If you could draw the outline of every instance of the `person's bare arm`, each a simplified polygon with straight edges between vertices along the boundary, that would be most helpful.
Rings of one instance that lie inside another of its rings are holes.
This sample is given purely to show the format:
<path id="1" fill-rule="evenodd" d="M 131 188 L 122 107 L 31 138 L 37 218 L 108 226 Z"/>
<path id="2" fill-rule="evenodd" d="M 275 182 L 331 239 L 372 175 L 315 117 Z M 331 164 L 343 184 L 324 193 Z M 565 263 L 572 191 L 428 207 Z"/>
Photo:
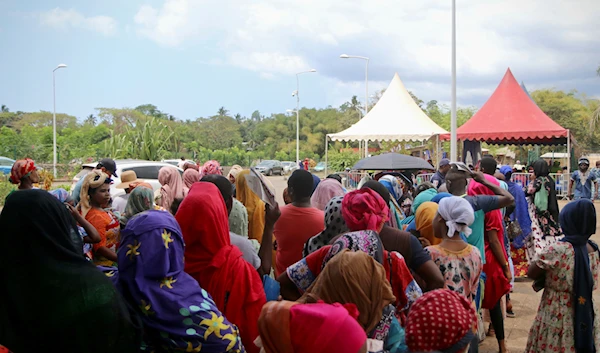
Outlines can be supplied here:
<path id="1" fill-rule="evenodd" d="M 527 275 L 530 279 L 535 280 L 539 279 L 540 278 L 545 274 L 545 270 L 539 267 L 536 263 L 537 262 L 532 262 L 528 269 Z"/>
<path id="2" fill-rule="evenodd" d="M 568 188 L 567 197 L 571 198 L 572 196 L 571 192 L 572 188 L 574 182 L 572 178 L 571 180 L 570 178 Z"/>
<path id="3" fill-rule="evenodd" d="M 281 273 L 277 280 L 280 284 L 280 293 L 281 297 L 285 300 L 291 301 L 295 301 L 299 299 L 301 295 L 298 289 L 294 283 L 290 279 L 286 271 Z"/>
<path id="4" fill-rule="evenodd" d="M 85 243 L 90 243 L 92 244 L 101 242 L 101 238 L 99 233 L 94 226 L 83 217 L 71 204 L 65 203 L 66 206 L 73 216 L 77 223 L 83 227 L 87 235 L 83 239 Z"/>
<path id="5" fill-rule="evenodd" d="M 498 235 L 497 230 L 490 230 L 484 232 L 484 236 L 486 240 L 488 240 L 491 249 L 494 256 L 498 262 L 501 266 L 505 276 L 509 282 L 512 280 L 512 275 L 511 275 L 509 266 L 503 250 L 497 235 Z"/>
<path id="6" fill-rule="evenodd" d="M 498 185 L 492 183 L 487 180 L 482 172 L 476 172 L 471 175 L 475 181 L 480 183 L 490 189 L 494 194 L 498 196 L 498 202 L 499 208 L 503 208 L 514 204 L 514 198 L 509 192 Z"/>
<path id="7" fill-rule="evenodd" d="M 95 254 L 103 257 L 111 261 L 116 262 L 118 261 L 117 255 L 116 252 L 115 252 L 111 250 L 106 247 L 103 246 L 95 250 Z"/>
<path id="8" fill-rule="evenodd" d="M 270 207 L 267 203 L 265 206 L 265 224 L 263 232 L 262 242 L 258 252 L 258 255 L 261 260 L 261 266 L 257 270 L 261 276 L 269 275 L 271 270 L 272 264 L 273 238 L 273 232 L 274 226 L 281 214 L 277 202 L 274 207 Z"/>
<path id="9" fill-rule="evenodd" d="M 421 265 L 415 272 L 424 280 L 426 284 L 426 288 L 422 289 L 425 291 L 429 291 L 445 287 L 445 282 L 443 277 L 437 265 L 431 260 L 429 260 Z"/>

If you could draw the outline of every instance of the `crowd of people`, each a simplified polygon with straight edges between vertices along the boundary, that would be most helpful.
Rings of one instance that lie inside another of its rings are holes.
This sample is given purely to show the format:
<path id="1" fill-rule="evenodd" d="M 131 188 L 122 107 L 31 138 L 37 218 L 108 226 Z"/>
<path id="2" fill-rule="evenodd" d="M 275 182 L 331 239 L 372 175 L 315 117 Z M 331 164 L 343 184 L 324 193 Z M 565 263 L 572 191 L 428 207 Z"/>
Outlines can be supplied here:
<path id="1" fill-rule="evenodd" d="M 554 185 L 546 161 L 533 162 L 533 180 L 525 189 L 511 178 L 514 169 L 485 157 L 475 173 L 463 164 L 442 160 L 433 181 L 414 185 L 396 173 L 381 173 L 363 179 L 356 190 L 345 190 L 337 173 L 322 179 L 301 168 L 288 177 L 281 208 L 274 199 L 272 185 L 253 171 L 234 165 L 225 176 L 219 162 L 182 163 L 183 174 L 175 167 L 162 167 L 157 178 L 161 186 L 157 191 L 130 171 L 121 173 L 118 187 L 125 193 L 113 198 L 109 190 L 118 169 L 114 160 L 104 159 L 69 192 L 60 189 L 49 192 L 34 188 L 39 179 L 34 161 L 27 159 L 15 162 L 10 180 L 20 187 L 8 196 L 0 217 L 0 277 L 5 286 L 0 293 L 0 349 L 17 353 L 49 350 L 65 352 L 312 352 L 476 352 L 486 334 L 496 338 L 499 352 L 507 352 L 504 324 L 505 316 L 514 316 L 510 296 L 514 277 L 530 276 L 534 289 L 544 291 L 525 352 L 600 352 L 600 316 L 591 294 L 597 289 L 600 270 L 599 247 L 588 238 L 597 230 L 594 203 L 582 196 L 559 211 Z M 583 170 L 577 180 L 589 180 Z"/>

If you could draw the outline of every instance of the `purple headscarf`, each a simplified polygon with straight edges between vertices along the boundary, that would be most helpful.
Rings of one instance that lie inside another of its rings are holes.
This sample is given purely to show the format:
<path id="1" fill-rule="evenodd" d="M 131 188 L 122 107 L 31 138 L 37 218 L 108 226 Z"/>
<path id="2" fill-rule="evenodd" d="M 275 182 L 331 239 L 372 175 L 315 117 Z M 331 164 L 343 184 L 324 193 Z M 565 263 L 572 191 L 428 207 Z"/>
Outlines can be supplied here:
<path id="1" fill-rule="evenodd" d="M 201 348 L 207 352 L 225 352 L 243 350 L 238 328 L 223 317 L 208 293 L 200 287 L 197 281 L 184 272 L 184 243 L 179 225 L 173 216 L 166 212 L 156 211 L 147 211 L 136 216 L 129 221 L 126 228 L 121 232 L 122 242 L 118 253 L 119 273 L 119 287 L 123 294 L 138 311 L 144 323 L 147 334 L 156 340 L 149 342 L 173 350 L 190 351 Z"/>

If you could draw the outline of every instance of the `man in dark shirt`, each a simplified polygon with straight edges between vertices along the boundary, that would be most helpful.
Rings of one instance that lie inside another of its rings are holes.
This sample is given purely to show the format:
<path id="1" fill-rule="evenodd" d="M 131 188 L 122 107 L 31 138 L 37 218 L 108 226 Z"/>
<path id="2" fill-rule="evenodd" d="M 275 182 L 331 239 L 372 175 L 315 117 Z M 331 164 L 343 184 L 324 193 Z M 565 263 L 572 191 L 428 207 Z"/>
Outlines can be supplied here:
<path id="1" fill-rule="evenodd" d="M 432 176 L 431 181 L 436 188 L 438 188 L 443 184 L 445 183 L 446 175 L 448 171 L 449 171 L 451 167 L 449 159 L 444 158 L 440 161 L 438 171 Z"/>

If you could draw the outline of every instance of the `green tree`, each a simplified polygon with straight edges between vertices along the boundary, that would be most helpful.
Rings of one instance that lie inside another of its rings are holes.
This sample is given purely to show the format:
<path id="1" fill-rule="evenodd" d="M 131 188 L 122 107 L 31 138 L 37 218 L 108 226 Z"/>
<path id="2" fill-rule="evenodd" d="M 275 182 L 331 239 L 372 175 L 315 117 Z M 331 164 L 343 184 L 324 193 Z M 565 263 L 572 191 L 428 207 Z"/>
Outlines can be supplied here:
<path id="1" fill-rule="evenodd" d="M 134 127 L 129 128 L 126 136 L 135 148 L 132 152 L 135 158 L 146 160 L 156 161 L 162 159 L 167 153 L 167 149 L 173 135 L 172 129 L 155 117 L 152 117 L 142 124 L 138 124 Z"/>
<path id="2" fill-rule="evenodd" d="M 8 113 L 9 112 L 9 108 L 5 105 L 1 105 L 0 110 L 0 112 L 4 113 Z"/>
<path id="3" fill-rule="evenodd" d="M 223 106 L 221 107 L 220 107 L 218 111 L 218 115 L 222 117 L 228 116 L 229 111 Z"/>
<path id="4" fill-rule="evenodd" d="M 240 146 L 242 142 L 240 131 L 236 120 L 226 115 L 217 115 L 207 119 L 203 118 L 199 119 L 198 127 L 199 135 L 202 137 L 200 142 L 201 146 L 214 150 L 229 148 L 236 146 Z"/>

